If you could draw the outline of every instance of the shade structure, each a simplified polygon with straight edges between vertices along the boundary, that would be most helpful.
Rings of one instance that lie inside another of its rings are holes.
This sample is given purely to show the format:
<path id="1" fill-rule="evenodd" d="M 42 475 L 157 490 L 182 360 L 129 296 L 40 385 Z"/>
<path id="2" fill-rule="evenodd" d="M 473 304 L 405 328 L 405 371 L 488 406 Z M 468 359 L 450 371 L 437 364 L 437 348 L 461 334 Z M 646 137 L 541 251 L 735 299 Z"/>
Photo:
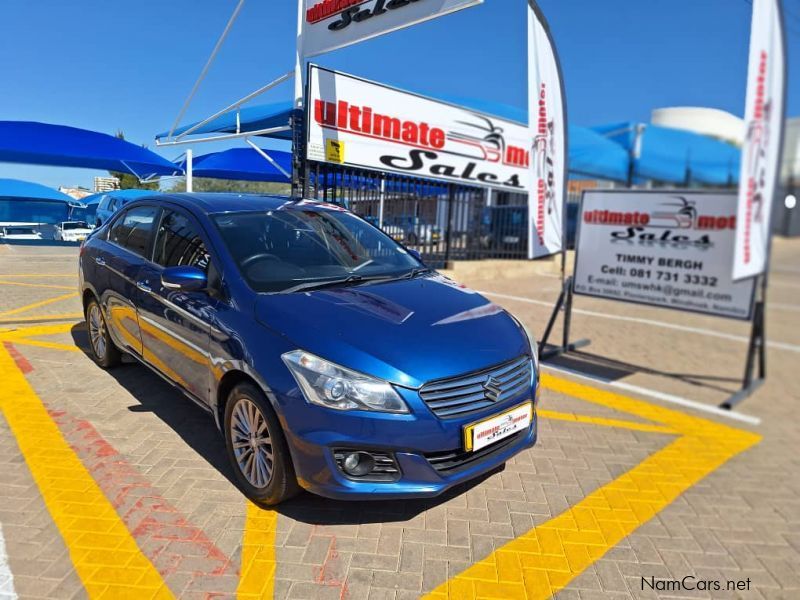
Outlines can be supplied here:
<path id="1" fill-rule="evenodd" d="M 740 150 L 734 146 L 694 132 L 651 125 L 624 122 L 594 127 L 594 131 L 623 147 L 630 154 L 635 154 L 638 145 L 638 157 L 634 158 L 633 172 L 636 178 L 683 184 L 695 182 L 714 185 L 731 185 L 738 182 Z"/>
<path id="2" fill-rule="evenodd" d="M 77 203 L 73 198 L 57 190 L 37 183 L 14 179 L 0 179 L 0 198 L 7 200 L 39 200 L 61 202 L 70 204 Z"/>
<path id="3" fill-rule="evenodd" d="M 570 175 L 585 177 L 611 180 L 624 182 L 627 178 L 629 169 L 630 155 L 622 146 L 608 139 L 588 128 L 570 125 L 569 130 L 568 163 Z"/>
<path id="4" fill-rule="evenodd" d="M 196 135 L 216 133 L 235 133 L 254 132 L 266 129 L 287 126 L 293 109 L 292 102 L 286 101 L 253 106 L 239 109 L 238 113 L 234 111 L 223 114 L 198 128 L 196 122 L 178 128 L 173 132 L 173 136 L 180 135 L 191 129 L 191 135 Z M 292 131 L 283 131 L 270 134 L 264 137 L 269 137 L 288 140 L 292 139 Z M 156 139 L 167 138 L 170 132 L 166 131 L 156 135 Z"/>
<path id="5" fill-rule="evenodd" d="M 36 183 L 13 179 L 0 179 L 0 224 L 53 224 L 67 219 L 71 209 L 76 203 L 71 197 L 56 190 Z"/>
<path id="6" fill-rule="evenodd" d="M 131 173 L 142 179 L 163 175 L 173 175 L 179 172 L 175 164 L 145 148 L 107 134 L 61 125 L 21 121 L 0 121 L 0 162 L 99 169 Z"/>
<path id="7" fill-rule="evenodd" d="M 283 172 L 252 148 L 235 148 L 227 150 L 195 157 L 193 161 L 193 176 L 198 177 L 204 177 L 221 179 L 255 181 L 291 183 L 290 177 Z M 275 150 L 263 149 L 287 174 L 291 175 L 292 169 L 292 157 L 290 152 Z M 182 168 L 184 163 L 179 163 Z"/>

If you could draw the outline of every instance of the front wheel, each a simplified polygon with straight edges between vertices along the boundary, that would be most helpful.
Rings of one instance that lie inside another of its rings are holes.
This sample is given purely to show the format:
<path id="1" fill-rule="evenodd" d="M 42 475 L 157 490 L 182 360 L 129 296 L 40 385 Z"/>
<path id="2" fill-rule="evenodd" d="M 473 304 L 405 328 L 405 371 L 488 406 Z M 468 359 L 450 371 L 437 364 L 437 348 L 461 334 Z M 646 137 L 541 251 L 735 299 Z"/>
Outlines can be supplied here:
<path id="1" fill-rule="evenodd" d="M 92 299 L 89 303 L 86 310 L 86 321 L 93 358 L 102 368 L 111 368 L 121 363 L 121 353 L 110 338 L 104 315 L 96 299 Z"/>
<path id="2" fill-rule="evenodd" d="M 299 490 L 287 444 L 277 417 L 261 391 L 251 383 L 243 383 L 234 387 L 230 393 L 226 405 L 224 427 L 227 452 L 240 487 L 251 500 L 263 506 L 275 505 L 294 496 Z"/>

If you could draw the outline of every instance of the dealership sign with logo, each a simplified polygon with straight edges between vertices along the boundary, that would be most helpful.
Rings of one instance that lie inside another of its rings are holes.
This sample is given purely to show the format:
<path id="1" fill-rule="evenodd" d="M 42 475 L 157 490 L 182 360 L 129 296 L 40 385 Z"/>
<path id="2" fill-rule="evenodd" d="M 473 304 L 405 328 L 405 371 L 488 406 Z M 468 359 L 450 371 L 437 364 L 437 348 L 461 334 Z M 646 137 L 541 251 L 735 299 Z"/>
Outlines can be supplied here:
<path id="1" fill-rule="evenodd" d="M 567 136 L 564 94 L 559 64 L 554 44 L 545 19 L 535 2 L 529 0 L 528 36 L 528 94 L 529 124 L 531 129 L 532 149 L 530 165 L 532 186 L 529 192 L 529 216 L 528 256 L 533 259 L 562 251 L 566 184 Z"/>
<path id="2" fill-rule="evenodd" d="M 301 54 L 306 57 L 310 57 L 340 48 L 399 29 L 479 4 L 484 0 L 303 0 L 305 9 L 300 16 L 302 21 L 301 34 Z"/>
<path id="3" fill-rule="evenodd" d="M 611 191 L 584 192 L 579 219 L 574 288 L 575 293 L 746 320 L 750 318 L 754 292 L 754 279 L 734 283 L 731 276 L 730 263 L 736 228 L 736 195 L 732 193 Z"/>
<path id="4" fill-rule="evenodd" d="M 785 85 L 786 70 L 780 0 L 752 0 L 753 7 L 745 116 L 745 139 L 742 150 L 737 216 L 738 220 L 734 257 L 733 278 L 738 280 L 764 273 L 767 264 L 773 199 L 775 195 L 780 165 L 784 123 Z"/>
<path id="5" fill-rule="evenodd" d="M 311 64 L 308 77 L 306 154 L 309 160 L 329 162 L 350 166 L 400 173 L 408 176 L 429 178 L 516 192 L 526 192 L 531 189 L 530 131 L 526 125 L 481 113 Z"/>

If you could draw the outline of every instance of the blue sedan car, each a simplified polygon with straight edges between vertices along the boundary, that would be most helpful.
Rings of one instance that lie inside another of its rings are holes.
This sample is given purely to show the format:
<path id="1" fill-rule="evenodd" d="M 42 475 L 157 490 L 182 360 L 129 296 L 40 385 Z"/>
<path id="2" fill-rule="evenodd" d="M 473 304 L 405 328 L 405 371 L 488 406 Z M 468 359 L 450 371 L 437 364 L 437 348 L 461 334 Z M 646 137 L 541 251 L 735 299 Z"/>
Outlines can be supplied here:
<path id="1" fill-rule="evenodd" d="M 303 488 L 323 496 L 342 499 L 431 497 L 497 467 L 536 441 L 537 359 L 535 349 L 519 322 L 495 303 L 425 267 L 417 256 L 359 217 L 335 205 L 281 197 L 210 194 L 179 194 L 137 199 L 92 233 L 79 252 L 80 286 L 93 355 L 100 367 L 116 366 L 125 352 L 176 386 L 212 415 L 223 435 L 235 476 L 246 495 L 261 505 L 275 505 Z"/>

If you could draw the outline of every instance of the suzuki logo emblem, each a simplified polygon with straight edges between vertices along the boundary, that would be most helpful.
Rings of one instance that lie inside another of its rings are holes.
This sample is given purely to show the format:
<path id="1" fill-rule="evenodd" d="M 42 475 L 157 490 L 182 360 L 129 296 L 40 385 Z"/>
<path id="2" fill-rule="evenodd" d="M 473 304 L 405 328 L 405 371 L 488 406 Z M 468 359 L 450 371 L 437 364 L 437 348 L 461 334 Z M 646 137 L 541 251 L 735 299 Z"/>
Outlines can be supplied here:
<path id="1" fill-rule="evenodd" d="M 492 376 L 489 376 L 483 384 L 484 396 L 489 400 L 493 402 L 497 402 L 502 391 L 502 385 L 500 381 Z"/>

